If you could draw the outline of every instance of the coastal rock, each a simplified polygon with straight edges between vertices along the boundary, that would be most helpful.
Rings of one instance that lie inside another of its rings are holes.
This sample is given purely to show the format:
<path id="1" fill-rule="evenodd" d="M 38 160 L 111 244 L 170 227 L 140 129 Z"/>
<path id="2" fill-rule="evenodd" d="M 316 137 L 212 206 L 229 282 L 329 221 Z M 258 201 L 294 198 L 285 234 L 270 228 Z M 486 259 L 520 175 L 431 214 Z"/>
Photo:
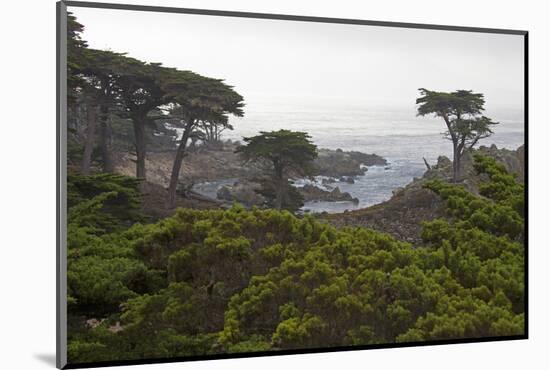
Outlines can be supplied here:
<path id="1" fill-rule="evenodd" d="M 386 165 L 387 161 L 383 158 L 375 154 L 368 154 L 355 151 L 344 151 L 340 149 L 335 150 L 325 149 L 320 149 L 317 157 L 314 162 L 314 175 L 321 175 L 335 178 L 361 176 L 368 170 L 366 166 L 381 165 Z"/>
<path id="2" fill-rule="evenodd" d="M 183 162 L 180 174 L 180 181 L 187 183 L 198 183 L 228 178 L 251 178 L 258 175 L 260 172 L 258 168 L 252 164 L 243 165 L 241 158 L 235 152 L 239 143 L 228 141 L 213 145 L 202 145 L 190 148 Z M 159 151 L 147 153 L 146 164 L 147 178 L 150 182 L 167 187 L 169 183 L 171 171 L 175 155 L 175 150 L 166 151 Z M 129 153 L 123 152 L 114 156 L 116 160 L 115 166 L 118 173 L 130 176 L 135 176 L 135 157 Z"/>
<path id="3" fill-rule="evenodd" d="M 479 154 L 486 155 L 493 157 L 498 161 L 504 165 L 507 170 L 512 173 L 516 174 L 519 181 L 524 182 L 525 176 L 525 160 L 524 145 L 520 146 L 517 150 L 500 149 L 496 147 L 496 145 L 489 146 L 491 147 L 481 146 L 477 151 Z"/>
<path id="4" fill-rule="evenodd" d="M 473 158 L 474 154 L 479 154 L 492 157 L 505 166 L 506 170 L 516 175 L 519 182 L 524 182 L 524 145 L 520 146 L 517 150 L 500 149 L 493 145 L 490 147 L 482 146 L 477 149 L 465 152 L 461 160 L 460 181 L 470 191 L 477 194 L 479 183 L 486 180 L 484 177 L 479 175 L 475 169 L 473 163 Z M 452 177 L 452 160 L 444 156 L 439 156 L 437 163 L 424 173 L 423 177 L 417 181 L 422 181 L 437 178 L 447 181 L 450 181 Z"/>
<path id="5" fill-rule="evenodd" d="M 238 202 L 248 207 L 255 206 L 260 206 L 265 204 L 266 199 L 257 192 L 260 188 L 260 184 L 250 181 L 239 181 L 231 185 L 226 185 L 219 188 L 217 192 L 217 199 L 229 202 Z M 304 201 L 324 201 L 328 202 L 347 201 L 358 203 L 358 199 L 346 192 L 343 192 L 337 187 L 329 191 L 320 188 L 314 185 L 308 184 L 297 188 L 300 193 L 304 198 Z"/>
<path id="6" fill-rule="evenodd" d="M 158 220 L 169 216 L 173 214 L 175 208 L 168 207 L 166 201 L 168 196 L 166 187 L 161 185 L 147 181 L 142 184 L 142 211 L 153 220 Z M 223 207 L 223 202 L 200 194 L 190 189 L 184 193 L 178 192 L 176 194 L 176 206 L 184 208 L 207 209 L 211 209 Z"/>
<path id="7" fill-rule="evenodd" d="M 341 176 L 339 180 L 340 182 L 344 182 L 350 184 L 354 184 L 355 182 L 354 178 L 350 176 Z"/>
<path id="8" fill-rule="evenodd" d="M 436 166 L 441 169 L 444 168 L 449 168 L 449 170 L 452 166 L 452 162 L 448 157 L 444 156 L 439 156 L 437 160 L 437 162 Z"/>
<path id="9" fill-rule="evenodd" d="M 210 145 L 201 145 L 190 148 L 183 162 L 179 180 L 186 183 L 194 183 L 209 182 L 229 178 L 250 179 L 261 176 L 262 172 L 260 168 L 252 163 L 244 163 L 235 151 L 240 143 L 228 141 Z M 319 149 L 319 156 L 314 160 L 312 176 L 322 175 L 328 177 L 327 182 L 335 182 L 342 177 L 353 177 L 363 175 L 367 170 L 367 166 L 388 164 L 385 159 L 375 154 L 368 154 L 355 151 L 350 151 L 323 149 Z M 148 152 L 146 160 L 146 168 L 148 181 L 167 187 L 169 182 L 175 154 L 174 150 Z M 117 172 L 129 176 L 135 176 L 135 156 L 125 152 L 115 154 Z M 295 177 L 301 177 L 297 173 Z"/>
<path id="10" fill-rule="evenodd" d="M 366 166 L 373 166 L 377 165 L 379 166 L 383 166 L 387 164 L 387 160 L 375 154 L 369 154 L 357 151 L 350 151 L 348 152 L 343 152 L 348 154 L 352 160 L 354 160 Z"/>
<path id="11" fill-rule="evenodd" d="M 233 190 L 231 186 L 223 186 L 217 190 L 217 199 L 229 201 L 232 201 L 234 198 L 232 193 L 232 189 Z"/>
<path id="12" fill-rule="evenodd" d="M 261 188 L 259 184 L 252 182 L 245 181 L 243 182 L 236 182 L 232 185 L 226 185 L 219 188 L 217 192 L 217 199 L 226 201 L 231 202 L 238 202 L 244 205 L 249 207 L 254 206 L 259 206 L 265 203 L 265 198 L 256 192 Z"/>
<path id="13" fill-rule="evenodd" d="M 331 177 L 327 178 L 323 178 L 321 182 L 324 185 L 329 185 L 335 183 L 337 180 L 335 178 Z"/>
<path id="14" fill-rule="evenodd" d="M 325 190 L 313 185 L 307 184 L 302 187 L 298 189 L 305 201 L 325 201 L 329 202 L 342 201 L 350 201 L 356 203 L 360 202 L 355 198 L 347 192 L 343 192 L 337 187 L 330 191 Z"/>

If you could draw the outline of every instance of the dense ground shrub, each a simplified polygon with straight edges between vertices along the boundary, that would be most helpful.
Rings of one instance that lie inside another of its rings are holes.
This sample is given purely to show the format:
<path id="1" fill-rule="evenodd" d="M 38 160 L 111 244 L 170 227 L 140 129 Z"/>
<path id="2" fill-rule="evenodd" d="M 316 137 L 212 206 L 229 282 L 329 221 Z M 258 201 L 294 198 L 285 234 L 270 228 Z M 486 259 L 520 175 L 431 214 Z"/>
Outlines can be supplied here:
<path id="1" fill-rule="evenodd" d="M 446 200 L 450 220 L 435 220 L 424 224 L 422 236 L 425 246 L 416 248 L 382 233 L 359 227 L 337 229 L 310 216 L 299 218 L 286 211 L 245 209 L 237 205 L 228 210 L 203 210 L 179 209 L 175 215 L 153 224 L 139 224 L 123 227 L 136 220 L 133 215 L 122 212 L 125 203 L 135 206 L 134 185 L 116 177 L 69 178 L 69 189 L 73 189 L 69 212 L 69 288 L 70 302 L 69 361 L 75 362 L 200 355 L 224 352 L 242 352 L 480 337 L 522 334 L 524 329 L 524 303 L 523 186 L 493 160 L 476 156 L 476 169 L 488 178 L 480 187 L 480 195 L 474 195 L 459 185 L 433 181 L 425 185 Z M 92 328 L 84 322 L 91 317 L 101 321 Z M 106 186 L 104 181 L 117 183 Z"/>

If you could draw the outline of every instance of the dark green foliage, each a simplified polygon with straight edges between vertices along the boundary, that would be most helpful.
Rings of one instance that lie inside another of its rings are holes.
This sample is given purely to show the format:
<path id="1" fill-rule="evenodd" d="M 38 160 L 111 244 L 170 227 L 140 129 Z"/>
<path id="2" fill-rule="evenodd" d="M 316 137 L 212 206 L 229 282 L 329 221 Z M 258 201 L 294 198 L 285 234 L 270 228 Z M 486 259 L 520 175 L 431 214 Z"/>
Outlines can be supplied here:
<path id="1" fill-rule="evenodd" d="M 145 275 L 147 272 L 144 265 L 137 260 L 118 257 L 106 259 L 99 256 L 84 256 L 72 259 L 70 271 L 68 273 L 68 284 L 70 287 L 70 295 L 76 299 L 78 304 L 84 306 L 91 306 L 97 312 L 102 305 L 117 305 L 137 295 L 131 288 L 135 279 L 140 279 L 140 275 Z"/>
<path id="2" fill-rule="evenodd" d="M 473 115 L 481 113 L 484 109 L 485 100 L 483 94 L 477 93 L 472 93 L 472 91 L 462 90 L 458 90 L 454 92 L 443 92 L 431 91 L 423 88 L 419 89 L 421 97 L 416 100 L 416 104 L 419 104 L 418 111 L 419 115 L 435 114 L 440 115 L 453 115 L 457 114 L 462 115 Z"/>
<path id="3" fill-rule="evenodd" d="M 498 163 L 493 158 L 475 155 L 475 168 L 478 172 L 487 174 L 491 180 L 480 185 L 479 189 L 481 194 L 492 199 L 502 205 L 507 205 L 512 208 L 523 218 L 525 207 L 524 184 L 517 182 L 515 175 L 507 173 L 503 165 Z"/>
<path id="4" fill-rule="evenodd" d="M 174 216 L 150 225 L 137 224 L 124 231 L 98 236 L 88 234 L 85 228 L 79 228 L 81 245 L 70 244 L 69 269 L 70 314 L 76 322 L 79 315 L 106 319 L 94 329 L 78 326 L 70 332 L 69 357 L 71 362 L 201 355 L 228 352 L 242 352 L 463 338 L 473 338 L 522 334 L 524 329 L 523 218 L 514 208 L 515 199 L 524 189 L 494 161 L 483 157 L 476 157 L 476 169 L 490 178 L 481 186 L 484 196 L 476 196 L 457 186 L 435 181 L 426 185 L 446 199 L 451 220 L 436 220 L 425 224 L 423 234 L 425 247 L 414 248 L 387 235 L 363 228 L 336 229 L 309 216 L 300 219 L 285 211 L 235 208 L 209 211 L 179 209 Z M 91 199 L 111 193 L 109 189 Z"/>
<path id="5" fill-rule="evenodd" d="M 84 26 L 78 22 L 74 16 L 69 12 L 67 15 L 67 77 L 68 99 L 68 103 L 74 103 L 77 95 L 76 89 L 83 84 L 83 80 L 78 76 L 78 72 L 84 60 L 83 53 L 88 44 L 81 38 L 81 34 L 84 30 Z"/>
<path id="6" fill-rule="evenodd" d="M 246 161 L 256 161 L 267 160 L 276 167 L 281 167 L 283 171 L 288 171 L 292 173 L 307 175 L 311 168 L 312 162 L 317 156 L 317 148 L 310 140 L 310 136 L 306 133 L 281 129 L 280 131 L 262 132 L 255 137 L 244 138 L 245 145 L 238 148 L 237 152 L 241 154 Z"/>
<path id="7" fill-rule="evenodd" d="M 277 207 L 276 203 L 278 191 L 281 193 L 281 208 L 293 212 L 299 210 L 304 204 L 304 198 L 297 188 L 293 186 L 291 181 L 289 180 L 285 183 L 278 185 L 272 180 L 269 178 L 262 178 L 257 180 L 261 186 L 256 192 L 264 197 L 266 200 L 265 206 L 272 208 L 276 208 Z"/>
<path id="8" fill-rule="evenodd" d="M 456 186 L 436 180 L 425 184 L 428 188 L 435 191 L 447 201 L 447 206 L 450 213 L 460 220 L 459 225 L 464 229 L 477 229 L 495 236 L 507 237 L 512 240 L 522 240 L 524 223 L 524 185 L 517 182 L 514 176 L 507 173 L 504 167 L 491 158 L 478 155 L 474 156 L 475 164 L 475 169 L 480 173 L 488 175 L 490 181 L 479 184 L 480 193 L 486 197 L 478 197 L 467 191 L 464 187 Z"/>
<path id="9" fill-rule="evenodd" d="M 184 119 L 190 117 L 201 120 L 210 121 L 222 124 L 227 124 L 227 114 L 232 114 L 236 116 L 241 116 L 244 114 L 243 109 L 244 105 L 242 96 L 235 92 L 232 86 L 225 84 L 223 80 L 205 77 L 195 73 L 188 71 L 167 70 L 161 80 L 162 88 L 166 93 L 166 98 L 171 102 L 176 103 L 181 110 L 180 113 L 184 115 Z"/>
<path id="10" fill-rule="evenodd" d="M 109 173 L 89 176 L 85 176 L 69 172 L 67 185 L 68 191 L 68 274 L 67 278 L 69 294 L 73 306 L 80 310 L 100 313 L 114 309 L 129 298 L 156 289 L 164 284 L 158 271 L 147 269 L 143 263 L 135 258 L 135 253 L 131 245 L 125 237 L 111 232 L 122 231 L 136 221 L 145 219 L 140 212 L 140 194 L 138 189 L 139 180 Z"/>
<path id="11" fill-rule="evenodd" d="M 293 187 L 289 178 L 298 176 L 303 177 L 311 174 L 313 169 L 313 161 L 318 155 L 316 146 L 310 140 L 310 136 L 306 133 L 287 130 L 261 132 L 258 136 L 244 138 L 245 144 L 236 150 L 246 162 L 254 162 L 263 167 L 266 175 L 260 182 L 262 186 L 260 193 L 269 200 L 269 206 L 279 209 L 284 209 L 295 211 L 303 205 L 303 197 Z"/>
<path id="12" fill-rule="evenodd" d="M 134 222 L 143 220 L 144 216 L 140 213 L 141 195 L 138 189 L 140 181 L 134 178 L 110 173 L 104 173 L 88 176 L 81 175 L 70 171 L 67 180 L 67 200 L 70 223 L 76 223 L 80 227 L 89 227 L 94 229 L 99 233 L 109 232 L 130 226 Z"/>

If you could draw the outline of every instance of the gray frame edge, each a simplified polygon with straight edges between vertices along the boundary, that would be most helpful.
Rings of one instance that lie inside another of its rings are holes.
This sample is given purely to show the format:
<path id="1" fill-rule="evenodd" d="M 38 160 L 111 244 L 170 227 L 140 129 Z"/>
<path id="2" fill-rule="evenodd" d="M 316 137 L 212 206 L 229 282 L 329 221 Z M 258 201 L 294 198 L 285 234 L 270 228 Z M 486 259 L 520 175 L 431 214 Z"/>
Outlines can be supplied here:
<path id="1" fill-rule="evenodd" d="M 57 233 L 56 264 L 56 367 L 60 369 L 67 365 L 67 242 L 67 209 L 66 205 L 67 199 L 66 195 L 67 155 L 66 149 L 67 133 L 67 35 L 67 5 L 61 1 L 56 3 L 56 38 L 56 98 L 57 102 L 56 119 L 57 140 L 56 145 L 56 174 L 57 178 L 56 195 L 57 199 L 56 222 Z"/>
<path id="2" fill-rule="evenodd" d="M 367 20 L 310 16 L 305 16 L 263 13 L 232 11 L 204 9 L 182 8 L 175 7 L 119 4 L 103 2 L 85 2 L 81 1 L 61 0 L 67 6 L 76 7 L 105 9 L 153 12 L 188 14 L 218 16 L 264 19 L 293 21 L 310 22 L 331 23 L 355 25 L 363 25 L 405 28 L 409 28 L 450 31 L 474 32 L 519 35 L 524 35 L 529 31 L 523 30 L 505 29 L 474 27 L 456 26 L 414 23 Z"/>

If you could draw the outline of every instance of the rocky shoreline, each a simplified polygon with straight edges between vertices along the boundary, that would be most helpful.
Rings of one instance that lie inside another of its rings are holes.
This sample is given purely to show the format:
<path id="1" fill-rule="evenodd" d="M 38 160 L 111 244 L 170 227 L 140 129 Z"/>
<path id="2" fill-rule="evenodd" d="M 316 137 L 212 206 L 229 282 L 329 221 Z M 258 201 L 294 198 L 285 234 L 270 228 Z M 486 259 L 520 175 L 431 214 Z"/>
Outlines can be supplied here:
<path id="1" fill-rule="evenodd" d="M 452 177 L 452 163 L 450 159 L 444 156 L 439 156 L 437 164 L 426 170 L 422 178 L 416 178 L 405 187 L 395 190 L 393 196 L 385 202 L 369 207 L 358 210 L 334 214 L 321 214 L 319 217 L 338 227 L 349 226 L 362 226 L 388 233 L 400 240 L 416 244 L 421 242 L 420 233 L 423 221 L 429 221 L 434 219 L 447 217 L 444 209 L 444 205 L 440 197 L 423 186 L 426 181 L 438 178 L 449 182 Z M 517 176 L 518 181 L 524 182 L 525 174 L 525 157 L 523 144 L 516 150 L 500 149 L 493 145 L 489 147 L 484 146 L 465 154 L 462 160 L 461 172 L 463 175 L 460 183 L 473 193 L 478 194 L 479 183 L 484 180 L 483 176 L 478 175 L 473 166 L 473 154 L 476 153 L 492 157 L 505 166 L 507 170 Z"/>
<path id="2" fill-rule="evenodd" d="M 266 200 L 262 195 L 258 194 L 260 187 L 258 183 L 250 181 L 237 181 L 231 185 L 223 185 L 216 191 L 216 199 L 228 202 L 238 202 L 247 207 L 257 206 L 261 206 L 265 204 Z M 356 204 L 360 201 L 347 192 L 342 192 L 338 186 L 327 190 L 311 184 L 306 184 L 296 188 L 303 197 L 305 202 L 315 202 L 319 201 L 328 202 L 351 202 Z"/>
<path id="3" fill-rule="evenodd" d="M 230 179 L 237 179 L 233 184 L 220 186 L 215 197 L 222 202 L 239 202 L 247 206 L 260 206 L 266 200 L 256 192 L 259 185 L 253 181 L 261 175 L 261 171 L 257 166 L 243 162 L 235 152 L 239 142 L 226 141 L 213 146 L 200 146 L 190 150 L 183 163 L 180 178 L 180 186 L 185 189 L 191 189 L 195 185 L 207 182 L 212 182 Z M 306 185 L 297 188 L 307 201 L 346 201 L 357 202 L 357 199 L 347 192 L 342 192 L 334 183 L 353 183 L 356 177 L 363 175 L 368 171 L 368 166 L 387 164 L 387 160 L 375 154 L 368 154 L 355 151 L 332 150 L 322 148 L 314 162 L 312 176 L 323 176 L 324 189 L 313 184 Z M 149 152 L 146 164 L 148 181 L 164 187 L 168 185 L 174 153 L 173 151 Z M 130 176 L 135 173 L 135 164 L 131 155 L 122 153 L 118 158 L 116 165 L 117 172 Z"/>
<path id="4" fill-rule="evenodd" d="M 182 186 L 190 196 L 182 197 L 180 206 L 207 208 L 226 207 L 236 201 L 250 207 L 263 205 L 266 200 L 257 192 L 259 185 L 252 180 L 260 174 L 260 170 L 250 165 L 244 165 L 240 159 L 234 152 L 238 144 L 234 142 L 227 142 L 212 148 L 200 147 L 190 152 L 184 161 L 180 178 Z M 420 233 L 422 222 L 446 217 L 442 200 L 433 192 L 422 187 L 427 180 L 439 178 L 448 182 L 452 176 L 452 161 L 448 158 L 441 155 L 435 165 L 429 166 L 421 178 L 416 178 L 405 186 L 394 190 L 393 195 L 389 200 L 366 208 L 332 214 L 322 213 L 316 216 L 338 227 L 347 226 L 362 226 L 389 233 L 400 240 L 420 245 Z M 366 174 L 370 165 L 386 166 L 388 161 L 378 155 L 338 150 L 320 149 L 318 158 L 315 163 L 317 182 L 306 182 L 296 186 L 306 202 L 335 202 L 344 201 L 357 203 L 357 199 L 338 188 L 338 183 L 353 183 L 357 177 Z M 525 174 L 524 145 L 515 150 L 501 149 L 493 145 L 489 147 L 483 146 L 465 155 L 462 161 L 462 184 L 471 192 L 478 193 L 478 187 L 483 178 L 476 174 L 472 162 L 472 154 L 477 153 L 493 157 L 502 164 L 523 183 Z M 151 196 L 160 197 L 168 183 L 166 175 L 172 164 L 174 152 L 152 152 L 147 160 L 148 180 Z M 120 155 L 116 171 L 133 177 L 135 163 L 129 155 Z M 221 180 L 227 182 L 208 196 L 192 190 L 194 184 L 210 182 L 214 183 Z"/>

